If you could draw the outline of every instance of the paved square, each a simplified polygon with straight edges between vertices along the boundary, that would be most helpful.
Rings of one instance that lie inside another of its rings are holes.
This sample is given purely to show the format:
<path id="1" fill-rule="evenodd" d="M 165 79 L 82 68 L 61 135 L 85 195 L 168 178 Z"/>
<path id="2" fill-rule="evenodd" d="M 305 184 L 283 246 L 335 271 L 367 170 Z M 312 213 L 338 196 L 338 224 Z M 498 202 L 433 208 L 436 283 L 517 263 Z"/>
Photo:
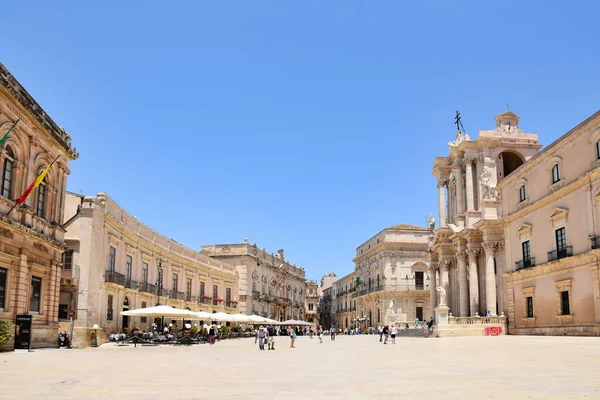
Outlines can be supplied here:
<path id="1" fill-rule="evenodd" d="M 401 399 L 600 399 L 600 338 L 578 337 L 517 337 L 513 336 L 433 339 L 399 338 L 396 345 L 381 345 L 376 336 L 338 336 L 334 343 L 326 336 L 322 345 L 315 339 L 298 337 L 295 349 L 289 348 L 289 338 L 277 337 L 276 351 L 259 351 L 253 339 L 223 341 L 215 345 L 140 347 L 117 347 L 111 344 L 96 349 L 74 350 L 37 350 L 32 353 L 0 353 L 0 398 L 53 399 L 262 399 L 367 399 L 374 398 Z"/>

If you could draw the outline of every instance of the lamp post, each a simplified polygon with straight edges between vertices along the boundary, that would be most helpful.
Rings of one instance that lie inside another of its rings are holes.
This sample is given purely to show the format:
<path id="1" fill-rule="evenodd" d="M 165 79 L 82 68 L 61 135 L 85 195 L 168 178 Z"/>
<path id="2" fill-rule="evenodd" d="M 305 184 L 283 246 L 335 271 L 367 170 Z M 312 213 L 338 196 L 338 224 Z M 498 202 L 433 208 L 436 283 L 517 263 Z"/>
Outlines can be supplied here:
<path id="1" fill-rule="evenodd" d="M 157 283 L 156 283 L 158 299 L 157 304 L 157 306 L 160 305 L 160 297 L 162 293 L 163 285 L 163 275 L 162 260 L 159 260 L 158 269 Z M 163 316 L 161 321 L 161 331 L 164 327 L 164 316 Z"/>

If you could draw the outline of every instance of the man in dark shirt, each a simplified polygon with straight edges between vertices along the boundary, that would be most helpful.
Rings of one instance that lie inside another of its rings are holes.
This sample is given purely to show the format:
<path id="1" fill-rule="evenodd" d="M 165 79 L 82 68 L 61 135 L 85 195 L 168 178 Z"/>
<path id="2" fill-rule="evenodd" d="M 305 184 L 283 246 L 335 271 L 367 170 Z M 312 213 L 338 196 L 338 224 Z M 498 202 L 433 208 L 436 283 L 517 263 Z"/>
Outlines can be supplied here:
<path id="1" fill-rule="evenodd" d="M 276 334 L 275 330 L 271 324 L 267 329 L 268 335 L 268 350 L 275 350 L 274 346 L 275 342 L 275 338 Z"/>
<path id="2" fill-rule="evenodd" d="M 385 338 L 384 342 L 382 342 L 386 345 L 389 337 L 389 329 L 387 325 L 386 324 L 383 328 L 383 334 Z"/>

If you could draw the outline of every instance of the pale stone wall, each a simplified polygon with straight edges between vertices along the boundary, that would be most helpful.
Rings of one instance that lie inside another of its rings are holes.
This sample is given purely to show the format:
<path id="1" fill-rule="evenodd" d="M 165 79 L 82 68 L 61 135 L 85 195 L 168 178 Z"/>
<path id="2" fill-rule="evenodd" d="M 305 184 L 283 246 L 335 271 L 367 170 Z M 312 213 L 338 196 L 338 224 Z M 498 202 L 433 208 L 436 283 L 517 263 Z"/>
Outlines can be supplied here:
<path id="1" fill-rule="evenodd" d="M 72 147 L 69 135 L 52 120 L 2 64 L 0 64 L 0 134 L 4 135 L 16 121 L 21 119 L 7 138 L 0 153 L 0 175 L 6 176 L 7 161 L 12 164 L 11 179 L 9 186 L 10 193 L 0 192 L 0 271 L 6 278 L 4 301 L 0 302 L 0 319 L 15 322 L 16 315 L 27 314 L 33 315 L 32 338 L 32 347 L 55 347 L 57 343 L 58 323 L 57 318 L 60 280 L 61 276 L 61 255 L 64 249 L 64 233 L 59 224 L 62 220 L 66 184 L 69 171 L 68 163 L 79 156 Z M 21 207 L 14 202 L 36 178 L 40 172 L 57 157 L 61 156 L 50 169 L 43 183 L 33 190 Z M 40 306 L 39 312 L 32 310 L 32 281 L 34 277 L 41 279 Z M 45 191 L 43 202 L 39 201 L 42 186 Z M 14 346 L 12 341 L 4 347 L 10 349 Z"/>
<path id="2" fill-rule="evenodd" d="M 125 318 L 120 314 L 125 310 L 152 306 L 160 303 L 193 310 L 218 311 L 233 313 L 237 311 L 238 289 L 238 277 L 234 266 L 211 258 L 187 248 L 178 243 L 159 234 L 141 223 L 121 208 L 104 192 L 90 198 L 68 193 L 69 201 L 74 204 L 79 201 L 82 205 L 76 215 L 65 224 L 67 245 L 73 250 L 73 264 L 78 266 L 80 272 L 76 282 L 78 294 L 75 301 L 75 333 L 73 343 L 77 346 L 88 346 L 92 325 L 99 324 L 102 335 L 136 327 L 150 331 L 153 319 Z M 163 269 L 163 288 L 159 297 L 157 288 L 159 263 Z M 109 270 L 109 256 L 111 247 L 115 249 L 115 272 Z M 204 293 L 212 299 L 202 299 L 200 282 L 204 282 Z M 127 256 L 131 257 L 131 272 L 128 280 Z M 217 300 L 213 299 L 213 284 L 218 287 Z M 226 291 L 231 288 L 231 302 L 226 302 Z M 147 264 L 147 280 L 143 278 L 143 264 Z M 192 284 L 188 293 L 188 278 Z M 112 296 L 112 306 L 108 303 Z"/>
<path id="3" fill-rule="evenodd" d="M 600 335 L 600 284 L 597 241 L 600 206 L 600 178 L 598 144 L 600 137 L 600 112 L 598 112 L 546 148 L 499 184 L 498 188 L 502 191 L 502 202 L 505 225 L 506 246 L 505 253 L 507 260 L 506 288 L 509 301 L 508 311 L 510 332 L 518 334 L 567 335 Z M 558 259 L 556 236 L 556 229 L 565 228 L 567 247 Z M 568 292 L 570 313 L 562 316 L 561 292 Z M 560 165 L 560 181 L 553 183 L 552 170 L 555 165 Z M 523 242 L 530 242 L 531 259 L 524 258 Z M 532 299 L 533 315 L 527 316 L 527 297 Z M 526 199 L 521 201 L 519 191 L 524 186 Z"/>

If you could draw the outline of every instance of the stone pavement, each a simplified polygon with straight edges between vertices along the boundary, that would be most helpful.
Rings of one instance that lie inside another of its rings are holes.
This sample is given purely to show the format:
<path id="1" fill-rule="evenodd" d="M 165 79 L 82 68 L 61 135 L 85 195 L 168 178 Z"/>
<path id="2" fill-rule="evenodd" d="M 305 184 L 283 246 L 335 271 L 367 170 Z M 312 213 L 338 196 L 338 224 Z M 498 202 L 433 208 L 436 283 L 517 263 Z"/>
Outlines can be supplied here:
<path id="1" fill-rule="evenodd" d="M 600 399 L 600 338 L 580 337 L 522 337 L 513 336 L 446 338 L 442 339 L 399 338 L 396 345 L 381 345 L 376 336 L 338 336 L 334 343 L 325 335 L 323 344 L 305 337 L 298 337 L 295 349 L 289 349 L 289 338 L 278 337 L 276 351 L 259 351 L 252 338 L 219 342 L 215 345 L 140 347 L 119 347 L 109 344 L 96 349 L 72 350 L 37 350 L 31 353 L 0 353 L 0 399 L 241 399 L 379 399 L 383 396 L 392 399 Z"/>

